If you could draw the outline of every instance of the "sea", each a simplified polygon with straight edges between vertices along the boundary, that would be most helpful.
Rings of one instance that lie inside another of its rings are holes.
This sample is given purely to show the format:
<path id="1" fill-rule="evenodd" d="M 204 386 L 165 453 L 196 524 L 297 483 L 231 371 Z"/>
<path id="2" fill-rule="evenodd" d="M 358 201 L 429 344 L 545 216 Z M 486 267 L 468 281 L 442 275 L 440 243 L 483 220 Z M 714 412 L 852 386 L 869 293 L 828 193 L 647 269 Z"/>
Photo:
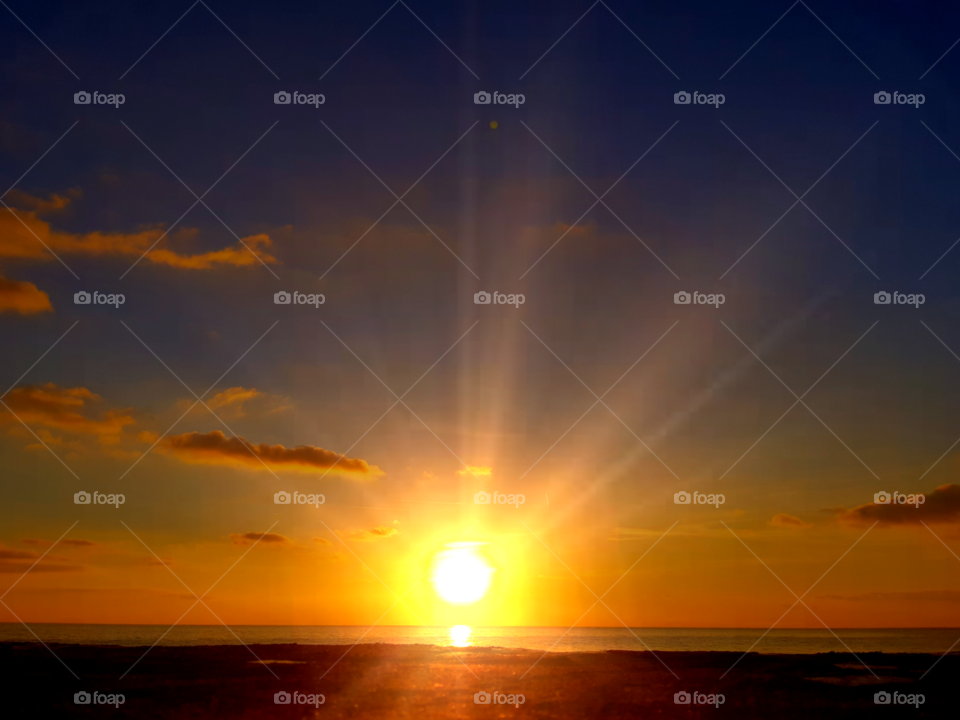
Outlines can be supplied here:
<path id="1" fill-rule="evenodd" d="M 265 626 L 179 625 L 174 627 L 153 625 L 34 624 L 0 623 L 0 642 L 35 642 L 90 645 L 149 646 L 156 644 L 170 646 L 190 646 L 251 644 L 352 645 L 356 643 L 431 644 L 447 647 L 511 648 L 558 652 L 652 651 L 749 651 L 768 654 L 806 654 L 830 652 L 866 652 L 943 654 L 960 646 L 960 628 L 884 629 L 778 629 L 753 628 L 721 629 L 683 628 L 542 627 L 392 626 Z"/>

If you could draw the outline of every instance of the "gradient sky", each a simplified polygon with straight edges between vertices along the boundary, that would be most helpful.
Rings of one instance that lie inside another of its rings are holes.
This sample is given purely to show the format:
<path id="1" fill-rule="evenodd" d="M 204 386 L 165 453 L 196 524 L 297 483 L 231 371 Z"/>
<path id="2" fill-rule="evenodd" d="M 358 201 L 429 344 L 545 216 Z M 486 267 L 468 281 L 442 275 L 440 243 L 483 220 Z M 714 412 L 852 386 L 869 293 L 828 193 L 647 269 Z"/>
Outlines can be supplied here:
<path id="1" fill-rule="evenodd" d="M 651 3 L 488 3 L 197 4 L 150 49 L 187 9 L 152 3 L 10 3 L 0 14 L 0 191 L 0 295 L 2 468 L 0 571 L 6 590 L 71 526 L 71 530 L 3 600 L 25 622 L 174 623 L 194 600 L 165 564 L 199 595 L 223 576 L 205 602 L 230 624 L 426 624 L 768 627 L 794 603 L 810 586 L 843 557 L 780 626 L 830 627 L 955 625 L 959 598 L 960 416 L 959 248 L 960 133 L 957 129 L 960 11 L 935 3 L 794 4 Z M 496 571 L 488 596 L 468 608 L 446 605 L 423 576 L 447 543 L 469 541 Z M 873 506 L 874 492 L 925 493 L 920 509 Z M 325 494 L 321 508 L 274 505 L 279 490 Z M 121 508 L 73 504 L 80 490 L 125 494 Z M 125 94 L 122 107 L 74 105 L 79 90 Z M 274 105 L 279 90 L 325 94 L 322 107 Z M 480 90 L 525 94 L 522 107 L 474 105 Z M 680 90 L 725 94 L 722 107 L 674 105 Z M 874 292 L 923 293 L 923 307 L 874 305 Z M 874 105 L 881 90 L 925 94 L 922 107 Z M 73 304 L 80 290 L 124 294 L 120 308 Z M 722 307 L 674 305 L 680 290 L 724 294 Z M 479 490 L 525 494 L 520 508 L 473 503 Z M 274 305 L 280 290 L 324 294 L 321 307 Z M 522 307 L 473 304 L 480 290 L 524 294 Z M 725 495 L 720 508 L 673 504 L 683 490 Z M 193 609 L 183 624 L 217 622 L 206 609 Z"/>

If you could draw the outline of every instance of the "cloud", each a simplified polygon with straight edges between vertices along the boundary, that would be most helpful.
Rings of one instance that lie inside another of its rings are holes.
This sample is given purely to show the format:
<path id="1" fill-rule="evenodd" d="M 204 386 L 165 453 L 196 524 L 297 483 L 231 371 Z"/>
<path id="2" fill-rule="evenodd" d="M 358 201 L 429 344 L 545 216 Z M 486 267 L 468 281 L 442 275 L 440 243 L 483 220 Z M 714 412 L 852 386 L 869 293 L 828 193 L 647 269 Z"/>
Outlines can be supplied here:
<path id="1" fill-rule="evenodd" d="M 84 569 L 80 566 L 72 565 L 65 565 L 41 563 L 32 568 L 32 562 L 0 561 L 0 573 L 10 573 L 23 574 L 30 570 L 31 574 L 35 573 L 54 572 L 76 572 Z"/>
<path id="2" fill-rule="evenodd" d="M 480 477 L 485 476 L 491 476 L 492 472 L 492 468 L 485 466 L 467 466 L 465 469 L 457 470 L 455 474 L 462 476 L 466 476 L 468 475 Z"/>
<path id="3" fill-rule="evenodd" d="M 869 524 L 878 521 L 884 524 L 899 525 L 918 525 L 922 522 L 933 523 L 941 523 L 956 522 L 960 517 L 960 484 L 946 484 L 938 487 L 925 497 L 925 502 L 917 507 L 913 505 L 893 504 L 880 505 L 873 503 L 858 506 L 848 510 L 843 507 L 832 510 L 841 522 L 856 524 Z"/>
<path id="4" fill-rule="evenodd" d="M 770 525 L 776 527 L 803 529 L 812 527 L 812 524 L 806 522 L 795 516 L 784 513 L 779 513 L 770 520 Z"/>
<path id="5" fill-rule="evenodd" d="M 91 547 L 99 545 L 96 542 L 84 539 L 66 539 L 60 541 L 59 545 L 75 547 Z M 32 539 L 22 539 L 22 543 L 29 546 L 44 547 L 50 547 L 54 543 L 48 540 Z"/>
<path id="6" fill-rule="evenodd" d="M 64 558 L 47 557 L 47 562 L 38 563 L 34 566 L 37 560 L 42 557 L 39 553 L 29 550 L 19 550 L 0 546 L 0 573 L 25 573 L 32 568 L 32 572 L 69 572 L 82 570 L 81 566 L 53 564 L 48 560 L 63 560 Z"/>
<path id="7" fill-rule="evenodd" d="M 269 395 L 254 388 L 246 388 L 238 386 L 221 391 L 205 402 L 209 408 L 222 418 L 235 419 L 246 417 L 249 413 L 259 416 L 264 416 L 282 412 L 291 408 L 290 399 L 286 397 Z M 196 402 L 195 398 L 185 398 L 178 401 L 178 405 L 184 412 L 196 404 L 196 410 L 206 412 L 205 408 Z"/>
<path id="8" fill-rule="evenodd" d="M 253 388 L 247 389 L 240 387 L 233 387 L 216 394 L 206 404 L 213 410 L 224 408 L 235 407 L 235 417 L 242 417 L 244 414 L 243 406 L 246 402 L 257 398 L 264 397 L 264 393 L 262 393 Z"/>
<path id="9" fill-rule="evenodd" d="M 101 402 L 102 398 L 84 387 L 62 388 L 52 383 L 41 386 L 21 386 L 10 391 L 5 400 L 11 411 L 28 425 L 39 425 L 73 433 L 99 435 L 102 442 L 111 442 L 110 436 L 118 436 L 126 425 L 134 424 L 136 420 L 123 410 L 109 410 L 101 415 L 101 419 L 93 419 L 83 414 L 87 403 Z M 0 413 L 0 420 L 17 421 L 10 413 Z"/>
<path id="10" fill-rule="evenodd" d="M 234 544 L 244 546 L 248 546 L 260 541 L 260 544 L 269 544 L 281 546 L 288 546 L 293 544 L 290 539 L 280 534 L 267 532 L 248 532 L 241 534 L 230 534 L 229 537 Z"/>
<path id="11" fill-rule="evenodd" d="M 253 444 L 240 437 L 227 438 L 221 430 L 207 433 L 191 432 L 167 438 L 159 446 L 163 451 L 187 463 L 236 466 L 252 469 L 263 469 L 264 465 L 273 470 L 289 470 L 313 473 L 322 473 L 331 470 L 343 474 L 377 476 L 382 474 L 378 467 L 369 465 L 365 460 L 352 458 L 320 447 L 307 445 L 288 448 L 282 445 Z"/>
<path id="12" fill-rule="evenodd" d="M 40 556 L 35 552 L 31 551 L 13 550 L 15 549 L 0 548 L 0 560 L 19 559 L 36 559 Z"/>
<path id="13" fill-rule="evenodd" d="M 53 312 L 53 307 L 50 302 L 49 297 L 45 292 L 39 290 L 32 282 L 11 280 L 0 276 L 0 313 L 8 312 L 23 315 L 32 315 L 45 312 Z"/>
<path id="14" fill-rule="evenodd" d="M 11 212 L 0 214 L 0 258 L 13 258 L 44 261 L 52 260 L 53 256 L 43 244 L 59 255 L 114 256 L 139 257 L 147 252 L 146 259 L 154 263 L 182 269 L 204 270 L 219 266 L 249 266 L 259 264 L 258 257 L 266 264 L 276 264 L 278 260 L 266 251 L 273 245 L 270 236 L 262 233 L 245 237 L 241 243 L 220 250 L 192 254 L 170 248 L 171 243 L 181 247 L 194 242 L 200 234 L 196 229 L 180 228 L 175 234 L 164 236 L 162 225 L 130 233 L 72 233 L 55 230 L 41 215 L 55 214 L 67 208 L 73 198 L 53 194 L 48 201 L 13 190 L 8 196 L 17 210 L 15 215 Z M 73 192 L 74 197 L 79 197 L 80 192 Z"/>
<path id="15" fill-rule="evenodd" d="M 158 558 L 152 556 L 148 558 L 143 558 L 136 564 L 145 565 L 149 567 L 170 567 L 175 563 L 174 559 L 169 557 L 164 557 Z"/>
<path id="16" fill-rule="evenodd" d="M 331 546 L 333 545 L 332 541 L 322 537 L 315 537 L 311 539 L 320 545 L 327 546 Z"/>
<path id="17" fill-rule="evenodd" d="M 399 534 L 399 531 L 394 528 L 387 526 L 378 526 L 368 530 L 364 529 L 351 531 L 349 534 L 349 539 L 357 541 L 370 541 L 388 538 Z"/>
<path id="18" fill-rule="evenodd" d="M 960 603 L 960 591 L 944 590 L 926 590 L 922 591 L 882 592 L 872 592 L 853 595 L 822 595 L 817 598 L 850 602 L 878 602 L 888 601 L 899 602 L 903 601 L 910 602 L 949 602 Z"/>

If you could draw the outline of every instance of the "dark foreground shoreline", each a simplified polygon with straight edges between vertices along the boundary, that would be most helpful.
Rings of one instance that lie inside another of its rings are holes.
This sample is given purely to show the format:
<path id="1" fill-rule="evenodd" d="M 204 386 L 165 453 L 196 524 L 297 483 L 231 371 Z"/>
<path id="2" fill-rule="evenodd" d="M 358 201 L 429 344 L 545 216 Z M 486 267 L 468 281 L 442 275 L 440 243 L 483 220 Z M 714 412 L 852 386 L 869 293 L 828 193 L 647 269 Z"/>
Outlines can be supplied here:
<path id="1" fill-rule="evenodd" d="M 123 680 L 119 679 L 148 648 L 51 644 L 50 648 L 81 678 L 78 682 L 40 643 L 0 643 L 0 665 L 3 669 L 4 717 L 217 718 L 247 719 L 272 718 L 532 718 L 777 718 L 954 717 L 960 700 L 955 679 L 960 669 L 960 654 L 948 655 L 921 681 L 937 655 L 867 653 L 859 656 L 880 677 L 877 681 L 849 652 L 808 655 L 746 655 L 723 680 L 718 679 L 741 655 L 733 652 L 662 652 L 657 656 L 679 676 L 679 680 L 650 652 L 549 653 L 528 673 L 541 651 L 488 648 L 455 649 L 459 659 L 444 648 L 427 645 L 358 645 L 343 656 L 350 646 L 256 645 L 249 646 L 279 677 L 278 681 L 244 646 L 154 647 Z M 925 697 L 922 705 L 875 705 L 875 692 Z M 674 694 L 683 691 L 699 694 L 698 699 L 723 695 L 722 705 L 675 704 Z M 75 705 L 74 694 L 96 692 L 101 704 Z M 105 696 L 123 694 L 123 705 L 102 705 Z M 277 692 L 291 693 L 291 704 L 274 704 Z M 490 705 L 473 702 L 477 693 L 490 692 Z"/>

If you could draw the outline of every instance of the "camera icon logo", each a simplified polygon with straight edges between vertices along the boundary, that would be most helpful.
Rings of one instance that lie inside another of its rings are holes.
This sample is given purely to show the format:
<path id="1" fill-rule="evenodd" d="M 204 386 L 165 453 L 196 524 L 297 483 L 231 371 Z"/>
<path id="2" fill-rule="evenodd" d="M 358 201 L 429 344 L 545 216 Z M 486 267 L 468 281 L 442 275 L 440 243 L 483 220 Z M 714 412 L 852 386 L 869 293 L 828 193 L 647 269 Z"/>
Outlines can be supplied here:
<path id="1" fill-rule="evenodd" d="M 891 94 L 885 91 L 881 91 L 874 94 L 874 103 L 879 105 L 890 104 L 891 102 Z"/>
<path id="2" fill-rule="evenodd" d="M 481 91 L 474 94 L 474 103 L 480 105 L 491 104 L 491 94 L 485 91 Z"/>
<path id="3" fill-rule="evenodd" d="M 691 704 L 691 694 L 686 691 L 681 691 L 674 694 L 674 704 Z"/>
<path id="4" fill-rule="evenodd" d="M 475 504 L 491 504 L 491 494 L 485 491 L 480 491 L 474 494 L 474 500 Z"/>
<path id="5" fill-rule="evenodd" d="M 280 91 L 274 94 L 274 103 L 279 105 L 280 104 L 291 104 L 291 96 L 289 92 L 284 91 Z"/>
<path id="6" fill-rule="evenodd" d="M 491 294 L 485 291 L 481 291 L 474 294 L 474 300 L 475 304 L 491 304 Z"/>
<path id="7" fill-rule="evenodd" d="M 691 504 L 691 494 L 685 491 L 680 491 L 674 494 L 674 503 L 679 505 L 680 504 Z"/>
<path id="8" fill-rule="evenodd" d="M 74 694 L 74 703 L 82 705 L 91 704 L 91 695 L 86 691 L 81 691 Z"/>
<path id="9" fill-rule="evenodd" d="M 74 294 L 74 304 L 91 304 L 91 296 L 89 292 L 85 291 L 80 291 Z"/>
<path id="10" fill-rule="evenodd" d="M 874 700 L 875 704 L 884 705 L 891 704 L 891 694 L 885 691 L 881 691 L 874 694 Z"/>
<path id="11" fill-rule="evenodd" d="M 691 304 L 691 294 L 685 291 L 681 291 L 674 294 L 674 304 Z"/>
<path id="12" fill-rule="evenodd" d="M 285 691 L 280 691 L 274 694 L 274 704 L 291 704 L 291 694 Z"/>
<path id="13" fill-rule="evenodd" d="M 91 104 L 91 95 L 86 91 L 80 91 L 74 94 L 74 104 Z"/>
<path id="14" fill-rule="evenodd" d="M 91 504 L 91 494 L 85 491 L 81 491 L 74 494 L 74 504 Z"/>
<path id="15" fill-rule="evenodd" d="M 286 291 L 280 291 L 274 294 L 274 304 L 291 304 L 291 294 Z"/>
<path id="16" fill-rule="evenodd" d="M 291 494 L 285 491 L 280 491 L 274 494 L 274 504 L 291 504 Z"/>
<path id="17" fill-rule="evenodd" d="M 483 705 L 490 704 L 492 698 L 491 693 L 485 691 L 481 691 L 474 694 L 474 703 L 479 705 Z"/>
<path id="18" fill-rule="evenodd" d="M 891 504 L 891 494 L 885 491 L 881 491 L 874 494 L 874 504 Z"/>
<path id="19" fill-rule="evenodd" d="M 874 304 L 891 304 L 891 294 L 885 291 L 881 291 L 874 294 Z"/>
<path id="20" fill-rule="evenodd" d="M 681 91 L 674 94 L 674 104 L 691 104 L 691 96 L 689 92 L 685 91 Z"/>

